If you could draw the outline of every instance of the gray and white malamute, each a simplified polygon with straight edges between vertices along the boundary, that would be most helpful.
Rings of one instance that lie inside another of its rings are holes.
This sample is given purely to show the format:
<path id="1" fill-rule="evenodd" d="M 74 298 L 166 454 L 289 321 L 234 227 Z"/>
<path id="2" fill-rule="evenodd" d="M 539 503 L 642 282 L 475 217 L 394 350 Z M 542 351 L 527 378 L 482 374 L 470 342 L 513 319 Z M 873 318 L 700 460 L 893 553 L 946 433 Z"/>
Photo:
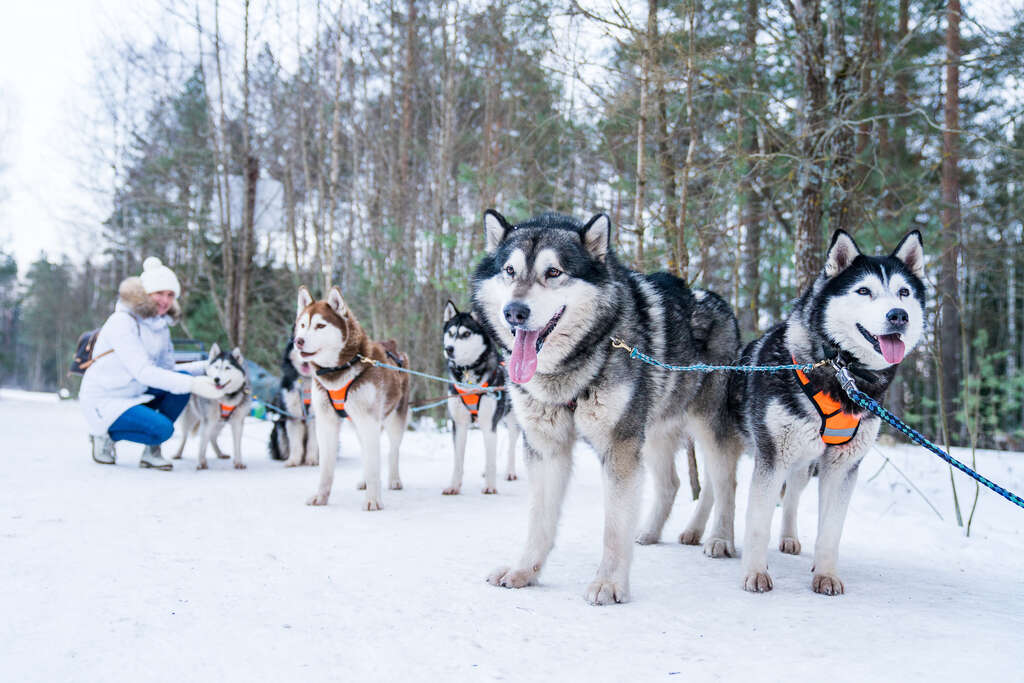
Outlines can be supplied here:
<path id="1" fill-rule="evenodd" d="M 725 461 L 737 458 L 742 445 L 728 425 L 722 376 L 670 372 L 633 360 L 610 344 L 615 336 L 670 364 L 689 364 L 704 361 L 691 333 L 695 299 L 683 281 L 668 274 L 643 275 L 621 266 L 611 249 L 610 220 L 599 213 L 584 224 L 568 216 L 546 214 L 515 226 L 491 209 L 484 216 L 487 254 L 473 276 L 473 306 L 494 340 L 511 353 L 507 362 L 510 392 L 517 419 L 524 430 L 530 491 L 530 514 L 526 547 L 516 567 L 498 569 L 487 578 L 494 585 L 519 588 L 535 581 L 554 543 L 558 520 L 571 469 L 573 446 L 579 436 L 595 449 L 603 466 L 605 482 L 605 523 L 603 559 L 584 597 L 593 604 L 621 603 L 629 598 L 629 574 L 642 479 L 642 459 L 648 462 L 656 479 L 657 500 L 641 541 L 651 542 L 659 536 L 679 484 L 673 457 L 688 431 L 704 450 L 720 451 Z M 726 310 L 711 325 L 712 345 L 733 357 L 739 344 L 734 317 Z M 722 491 L 725 513 L 716 518 L 716 534 L 732 536 L 732 493 Z"/>
<path id="2" fill-rule="evenodd" d="M 504 421 L 509 433 L 507 456 L 506 481 L 516 480 L 515 451 L 520 429 L 511 410 L 511 404 L 507 391 L 483 393 L 460 389 L 455 383 L 464 383 L 490 387 L 498 387 L 506 385 L 506 374 L 498 351 L 485 330 L 472 313 L 459 312 L 452 301 L 448 301 L 444 313 L 444 324 L 442 338 L 449 376 L 453 383 L 449 385 L 452 395 L 448 400 L 448 412 L 453 424 L 454 458 L 451 484 L 443 490 L 443 495 L 457 495 L 462 487 L 465 453 L 469 428 L 474 423 L 478 423 L 483 436 L 486 457 L 483 494 L 496 494 L 497 427 Z"/>
<path id="3" fill-rule="evenodd" d="M 241 443 L 245 417 L 249 414 L 251 406 L 251 388 L 241 351 L 237 347 L 230 352 L 223 351 L 215 343 L 210 350 L 205 374 L 212 379 L 217 388 L 226 392 L 220 400 L 206 399 L 193 394 L 179 420 L 182 434 L 180 446 L 173 458 L 180 459 L 190 433 L 198 427 L 200 437 L 197 469 L 207 469 L 206 448 L 210 443 L 218 458 L 228 458 L 219 449 L 216 438 L 227 423 L 231 426 L 233 441 L 233 462 L 235 469 L 245 469 L 246 465 L 242 462 Z"/>
<path id="4" fill-rule="evenodd" d="M 313 377 L 314 367 L 302 357 L 294 342 L 291 338 L 285 348 L 281 362 L 282 378 L 273 405 L 284 412 L 275 423 L 269 438 L 268 448 L 271 459 L 284 461 L 286 467 L 318 464 L 318 447 L 315 431 L 315 417 L 311 407 Z"/>
<path id="5" fill-rule="evenodd" d="M 827 365 L 806 373 L 791 371 L 772 373 L 733 374 L 729 386 L 729 403 L 756 458 L 747 511 L 743 551 L 744 589 L 755 592 L 771 591 L 773 584 L 767 570 L 767 553 L 772 515 L 781 489 L 785 482 L 780 551 L 793 554 L 801 553 L 796 526 L 797 501 L 810 476 L 810 466 L 817 461 L 819 476 L 819 507 L 812 582 L 813 591 L 828 595 L 842 594 L 845 588 L 837 573 L 838 545 L 860 462 L 876 438 L 881 420 L 851 402 L 839 385 L 834 369 Z M 863 255 L 847 232 L 835 232 L 823 270 L 809 289 L 802 294 L 787 320 L 744 348 L 739 364 L 770 365 L 812 362 L 832 357 L 849 367 L 860 390 L 878 401 L 882 399 L 901 361 L 922 337 L 924 308 L 923 249 L 920 235 L 916 230 L 906 235 L 889 257 Z"/>

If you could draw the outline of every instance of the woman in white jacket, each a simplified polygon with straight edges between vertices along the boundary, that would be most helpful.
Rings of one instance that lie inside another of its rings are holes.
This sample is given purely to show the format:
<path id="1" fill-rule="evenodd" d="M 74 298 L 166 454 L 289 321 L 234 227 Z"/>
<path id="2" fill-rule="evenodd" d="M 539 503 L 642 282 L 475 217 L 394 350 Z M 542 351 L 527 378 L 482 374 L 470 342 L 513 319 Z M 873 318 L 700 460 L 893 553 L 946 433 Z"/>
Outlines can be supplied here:
<path id="1" fill-rule="evenodd" d="M 119 287 L 119 298 L 114 311 L 101 328 L 93 350 L 94 361 L 84 374 L 79 394 L 80 403 L 90 428 L 93 460 L 102 464 L 115 464 L 114 441 L 123 440 L 146 444 L 139 466 L 167 470 L 172 469 L 172 464 L 161 456 L 160 445 L 172 436 L 174 421 L 186 406 L 191 393 L 210 399 L 220 398 L 223 393 L 203 374 L 206 362 L 200 361 L 175 367 L 169 327 L 180 319 L 181 311 L 176 300 L 180 293 L 180 285 L 174 273 L 155 257 L 145 259 L 141 276 L 126 278 Z"/>

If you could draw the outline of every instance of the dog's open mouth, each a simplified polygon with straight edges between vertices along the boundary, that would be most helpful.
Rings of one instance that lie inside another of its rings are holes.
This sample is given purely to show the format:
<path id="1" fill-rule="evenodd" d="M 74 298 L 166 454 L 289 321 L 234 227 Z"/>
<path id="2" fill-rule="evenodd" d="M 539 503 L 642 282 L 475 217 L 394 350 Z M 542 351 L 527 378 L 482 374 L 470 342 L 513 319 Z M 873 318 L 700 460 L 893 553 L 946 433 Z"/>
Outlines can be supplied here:
<path id="1" fill-rule="evenodd" d="M 514 382 L 521 384 L 528 382 L 535 373 L 537 366 L 537 356 L 543 346 L 546 339 L 554 329 L 565 310 L 564 305 L 548 322 L 541 330 L 527 330 L 523 328 L 513 328 L 513 333 L 515 338 L 511 355 L 508 366 L 510 379 Z"/>
<path id="2" fill-rule="evenodd" d="M 305 375 L 310 375 L 312 371 L 312 367 L 308 362 L 303 362 L 300 367 L 300 372 Z"/>
<path id="3" fill-rule="evenodd" d="M 316 355 L 317 351 L 311 352 L 300 351 L 302 350 L 299 351 L 301 357 L 306 358 L 310 358 Z"/>
<path id="4" fill-rule="evenodd" d="M 876 336 L 872 334 L 866 329 L 858 323 L 857 326 L 858 331 L 871 343 L 876 352 L 883 356 L 886 362 L 890 364 L 897 364 L 903 360 L 905 353 L 905 346 L 899 333 L 894 333 Z"/>

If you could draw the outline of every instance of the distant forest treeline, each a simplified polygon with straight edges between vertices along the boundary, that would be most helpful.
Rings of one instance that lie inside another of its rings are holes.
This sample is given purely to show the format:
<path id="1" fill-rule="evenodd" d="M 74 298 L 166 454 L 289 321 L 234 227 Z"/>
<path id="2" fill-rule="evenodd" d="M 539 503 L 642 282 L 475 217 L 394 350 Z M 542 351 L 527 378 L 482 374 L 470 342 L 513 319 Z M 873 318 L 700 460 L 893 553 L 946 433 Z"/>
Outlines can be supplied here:
<path id="1" fill-rule="evenodd" d="M 181 43 L 116 41 L 97 64 L 95 87 L 106 108 L 92 147 L 111 175 L 95 182 L 112 207 L 87 260 L 24 263 L 22 281 L 10 256 L 0 255 L 0 383 L 38 389 L 62 387 L 75 336 L 110 313 L 119 280 L 140 271 L 142 258 L 157 254 L 177 272 L 183 284 L 184 336 L 240 345 L 251 359 L 274 369 L 293 316 L 295 289 L 304 282 L 316 292 L 335 282 L 375 338 L 395 337 L 421 370 L 440 372 L 439 317 L 447 298 L 466 306 L 468 275 L 482 251 L 481 211 L 494 206 L 514 221 L 550 209 L 586 218 L 600 210 L 612 216 L 617 248 L 625 261 L 642 270 L 668 269 L 731 300 L 748 339 L 782 317 L 799 289 L 820 267 L 831 230 L 843 227 L 867 250 L 891 250 L 910 228 L 923 232 L 931 297 L 926 343 L 906 361 L 888 403 L 928 434 L 998 446 L 1023 444 L 1022 289 L 1024 274 L 1024 102 L 1020 98 L 1024 44 L 1024 17 L 1019 13 L 998 27 L 986 26 L 956 1 L 863 0 L 634 2 L 635 17 L 618 5 L 552 0 L 477 2 L 252 3 L 239 0 L 166 10 L 164 19 Z M 438 389 L 416 381 L 415 398 L 435 395 Z"/>

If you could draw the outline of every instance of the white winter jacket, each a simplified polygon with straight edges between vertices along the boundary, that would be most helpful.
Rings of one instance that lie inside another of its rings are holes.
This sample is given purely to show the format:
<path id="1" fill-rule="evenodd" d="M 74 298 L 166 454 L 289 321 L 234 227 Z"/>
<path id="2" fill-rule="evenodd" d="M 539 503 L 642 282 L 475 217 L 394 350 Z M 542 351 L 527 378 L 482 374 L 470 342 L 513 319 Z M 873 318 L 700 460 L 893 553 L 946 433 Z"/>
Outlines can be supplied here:
<path id="1" fill-rule="evenodd" d="M 153 397 L 144 391 L 148 386 L 179 394 L 190 393 L 191 377 L 177 371 L 184 370 L 198 375 L 204 368 L 204 362 L 184 364 L 175 368 L 169 326 L 180 318 L 180 309 L 176 301 L 168 315 L 158 316 L 156 305 L 147 295 L 138 276 L 121 282 L 115 311 L 102 326 L 93 349 L 94 363 L 85 371 L 79 393 L 79 400 L 92 434 L 104 435 L 113 422 L 131 407 L 148 401 Z M 113 349 L 112 353 L 98 357 L 109 349 Z"/>

